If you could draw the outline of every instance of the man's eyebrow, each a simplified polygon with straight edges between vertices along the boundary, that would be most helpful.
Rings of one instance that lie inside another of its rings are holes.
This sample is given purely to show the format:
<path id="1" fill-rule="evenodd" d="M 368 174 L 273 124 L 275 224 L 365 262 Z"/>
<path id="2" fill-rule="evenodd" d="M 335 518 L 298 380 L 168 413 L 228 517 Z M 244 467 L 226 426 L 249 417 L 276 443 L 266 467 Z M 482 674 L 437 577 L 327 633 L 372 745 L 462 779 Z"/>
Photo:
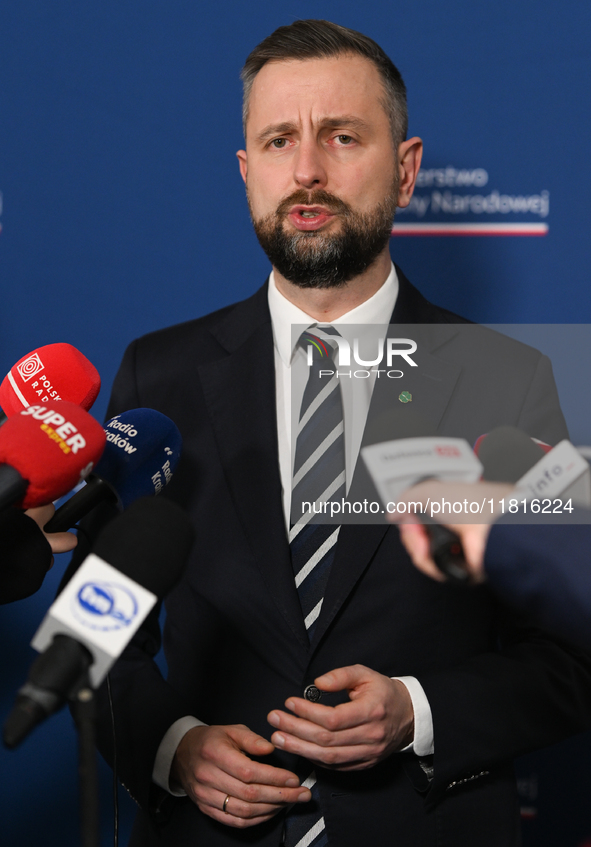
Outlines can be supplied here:
<path id="1" fill-rule="evenodd" d="M 269 125 L 262 130 L 257 136 L 257 141 L 264 141 L 272 137 L 284 135 L 294 131 L 296 128 L 295 124 L 287 122 Z"/>
<path id="2" fill-rule="evenodd" d="M 330 117 L 321 118 L 317 123 L 320 127 L 327 128 L 336 128 L 351 129 L 361 131 L 365 131 L 369 130 L 369 124 L 365 121 L 358 117 L 350 115 Z M 266 126 L 257 136 L 257 141 L 263 142 L 270 138 L 287 134 L 297 130 L 297 125 L 290 122 L 285 122 Z"/>
<path id="3" fill-rule="evenodd" d="M 346 115 L 332 118 L 325 118 L 320 121 L 320 125 L 329 128 L 333 128 L 356 129 L 360 131 L 366 131 L 370 129 L 370 125 L 359 117 Z"/>

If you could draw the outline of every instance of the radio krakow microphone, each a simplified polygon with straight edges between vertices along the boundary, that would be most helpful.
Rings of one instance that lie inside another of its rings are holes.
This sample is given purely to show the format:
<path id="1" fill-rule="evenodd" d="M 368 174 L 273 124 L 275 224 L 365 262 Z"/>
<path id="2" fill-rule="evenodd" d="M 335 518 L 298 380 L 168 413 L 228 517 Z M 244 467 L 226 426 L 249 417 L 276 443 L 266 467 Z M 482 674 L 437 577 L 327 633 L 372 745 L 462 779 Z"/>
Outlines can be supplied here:
<path id="1" fill-rule="evenodd" d="M 100 390 L 101 381 L 97 370 L 83 354 L 70 344 L 64 343 L 54 343 L 36 349 L 19 360 L 10 370 L 0 385 L 0 404 L 4 420 L 34 404 L 47 404 L 55 401 L 64 400 L 75 403 L 88 411 L 92 406 Z"/>
<path id="2" fill-rule="evenodd" d="M 91 554 L 87 557 L 50 608 L 33 639 L 32 646 L 41 654 L 32 665 L 27 683 L 19 690 L 16 703 L 4 726 L 4 744 L 11 748 L 17 746 L 38 723 L 62 706 L 69 697 L 74 696 L 87 671 L 92 687 L 98 687 L 143 621 L 158 601 L 164 598 L 180 579 L 194 539 L 194 531 L 186 514 L 178 505 L 164 498 L 140 500 L 108 524 L 98 538 Z"/>
<path id="3" fill-rule="evenodd" d="M 103 456 L 85 485 L 60 507 L 45 527 L 46 532 L 67 531 L 99 503 L 110 502 L 122 511 L 140 497 L 158 494 L 170 481 L 180 457 L 182 442 L 179 430 L 170 418 L 152 409 L 140 408 L 115 416 L 105 424 L 106 444 Z"/>
<path id="4" fill-rule="evenodd" d="M 65 401 L 56 401 L 46 406 L 34 405 L 7 420 L 0 430 L 0 509 L 13 504 L 25 509 L 49 503 L 67 493 L 89 474 L 102 455 L 106 439 L 105 434 L 100 424 L 78 405 Z"/>

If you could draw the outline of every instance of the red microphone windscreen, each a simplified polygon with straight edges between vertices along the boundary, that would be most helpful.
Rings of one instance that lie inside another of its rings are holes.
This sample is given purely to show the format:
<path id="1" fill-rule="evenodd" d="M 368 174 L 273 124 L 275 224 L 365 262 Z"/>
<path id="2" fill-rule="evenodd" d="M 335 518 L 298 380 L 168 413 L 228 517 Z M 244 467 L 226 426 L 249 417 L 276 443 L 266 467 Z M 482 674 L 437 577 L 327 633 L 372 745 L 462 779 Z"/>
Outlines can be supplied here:
<path id="1" fill-rule="evenodd" d="M 69 343 L 55 343 L 38 348 L 25 356 L 12 367 L 0 385 L 0 409 L 9 417 L 34 404 L 46 404 L 59 400 L 63 400 L 75 403 L 86 410 L 90 409 L 100 390 L 100 377 L 97 370 L 87 358 Z"/>
<path id="2" fill-rule="evenodd" d="M 77 404 L 65 401 L 56 401 L 44 406 L 35 405 L 8 419 L 0 429 L 0 464 L 8 464 L 17 470 L 29 483 L 26 494 L 19 506 L 24 509 L 46 504 L 66 494 L 89 474 L 101 456 L 106 442 L 105 433 L 101 425 Z"/>

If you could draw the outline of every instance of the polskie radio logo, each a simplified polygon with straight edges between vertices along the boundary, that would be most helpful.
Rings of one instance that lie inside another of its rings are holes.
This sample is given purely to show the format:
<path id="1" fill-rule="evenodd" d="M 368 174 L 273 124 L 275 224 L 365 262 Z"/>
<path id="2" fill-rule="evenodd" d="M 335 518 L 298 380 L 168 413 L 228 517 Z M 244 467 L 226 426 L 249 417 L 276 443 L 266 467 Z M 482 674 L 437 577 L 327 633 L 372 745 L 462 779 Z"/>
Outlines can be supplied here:
<path id="1" fill-rule="evenodd" d="M 48 377 L 44 365 L 37 352 L 34 352 L 16 366 L 16 370 L 23 383 L 27 383 L 35 377 L 37 377 L 33 383 L 29 386 L 29 393 L 34 393 L 40 398 L 41 402 L 48 402 L 51 400 L 61 400 L 62 398 Z M 7 375 L 9 381 L 17 395 L 26 408 L 29 404 L 21 392 L 11 369 Z"/>
<path id="2" fill-rule="evenodd" d="M 35 375 L 44 369 L 44 366 L 38 354 L 34 352 L 17 366 L 17 370 L 23 382 L 26 383 L 30 381 Z"/>
<path id="3" fill-rule="evenodd" d="M 376 356 L 372 359 L 361 358 L 359 338 L 353 339 L 353 346 L 342 335 L 325 334 L 316 328 L 314 332 L 306 331 L 302 337 L 306 352 L 307 365 L 311 367 L 314 360 L 325 360 L 327 367 L 319 370 L 319 378 L 345 378 L 368 379 L 373 375 L 393 379 L 404 377 L 403 370 L 394 368 L 394 363 L 399 364 L 401 359 L 411 367 L 419 367 L 411 357 L 417 350 L 417 342 L 409 338 L 389 338 L 381 337 L 376 339 Z M 378 367 L 382 364 L 386 367 Z"/>

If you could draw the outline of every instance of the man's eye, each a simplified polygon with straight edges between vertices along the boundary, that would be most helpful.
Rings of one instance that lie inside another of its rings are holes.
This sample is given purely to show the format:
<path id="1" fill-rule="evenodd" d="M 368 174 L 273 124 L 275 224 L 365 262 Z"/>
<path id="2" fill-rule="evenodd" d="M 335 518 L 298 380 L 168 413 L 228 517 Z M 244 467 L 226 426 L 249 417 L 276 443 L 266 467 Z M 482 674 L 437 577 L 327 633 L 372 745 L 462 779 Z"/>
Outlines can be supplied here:
<path id="1" fill-rule="evenodd" d="M 276 139 L 275 139 L 271 142 L 272 146 L 276 149 L 283 149 L 287 144 L 287 139 L 283 138 L 278 138 Z"/>
<path id="2" fill-rule="evenodd" d="M 344 145 L 348 145 L 353 141 L 352 137 L 345 134 L 341 134 L 337 136 L 336 137 L 340 144 Z"/>

